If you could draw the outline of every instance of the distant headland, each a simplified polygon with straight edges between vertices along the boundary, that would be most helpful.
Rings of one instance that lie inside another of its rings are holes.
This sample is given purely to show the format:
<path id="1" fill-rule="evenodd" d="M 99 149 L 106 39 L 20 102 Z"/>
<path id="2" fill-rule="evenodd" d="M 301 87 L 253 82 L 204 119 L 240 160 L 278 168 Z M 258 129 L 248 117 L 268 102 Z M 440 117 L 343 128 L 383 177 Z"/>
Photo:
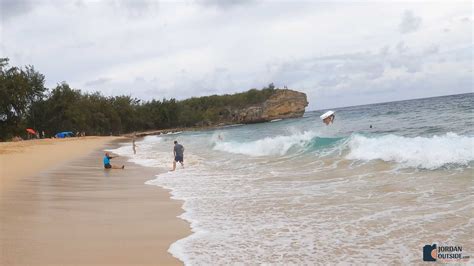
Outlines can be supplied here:
<path id="1" fill-rule="evenodd" d="M 145 101 L 129 96 L 105 96 L 98 92 L 92 93 L 83 92 L 78 89 L 73 89 L 65 82 L 58 84 L 54 89 L 49 89 L 44 86 L 45 77 L 31 66 L 23 68 L 8 66 L 8 59 L 0 59 L 0 93 L 1 97 L 0 124 L 0 140 L 9 140 L 15 138 L 39 137 L 29 135 L 26 128 L 33 132 L 39 132 L 40 137 L 50 137 L 59 132 L 69 131 L 74 134 L 87 135 L 121 135 L 133 132 L 154 131 L 158 130 L 166 132 L 174 128 L 187 129 L 215 127 L 234 124 L 243 124 L 264 122 L 276 119 L 293 118 L 302 116 L 308 103 L 306 94 L 292 90 L 276 88 L 272 83 L 260 90 L 252 89 L 241 93 L 195 97 L 183 100 L 169 99 Z"/>
<path id="2" fill-rule="evenodd" d="M 212 113 L 208 116 L 203 116 L 203 119 L 193 126 L 208 126 L 238 124 L 238 123 L 245 124 L 267 122 L 276 119 L 295 118 L 300 117 L 305 113 L 305 108 L 308 104 L 307 98 L 305 93 L 300 92 L 288 89 L 281 89 L 275 88 L 271 83 L 269 86 L 260 90 L 252 89 L 245 92 L 228 95 L 216 95 L 197 98 L 193 98 L 182 101 L 183 104 L 191 104 L 191 102 L 196 101 L 204 103 L 208 101 L 214 103 L 206 108 L 205 113 Z"/>

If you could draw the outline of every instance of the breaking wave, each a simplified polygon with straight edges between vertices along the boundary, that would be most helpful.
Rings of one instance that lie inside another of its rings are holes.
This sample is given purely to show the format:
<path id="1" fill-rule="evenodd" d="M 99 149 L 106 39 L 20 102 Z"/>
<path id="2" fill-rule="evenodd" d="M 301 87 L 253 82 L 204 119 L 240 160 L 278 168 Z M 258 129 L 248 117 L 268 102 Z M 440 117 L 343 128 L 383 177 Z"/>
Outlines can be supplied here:
<path id="1" fill-rule="evenodd" d="M 449 133 L 440 136 L 426 137 L 404 137 L 391 134 L 379 136 L 365 136 L 356 134 L 345 138 L 328 138 L 318 137 L 315 132 L 309 131 L 301 133 L 296 133 L 292 135 L 283 136 L 267 137 L 253 141 L 246 142 L 230 141 L 215 141 L 213 149 L 219 151 L 256 157 L 261 156 L 282 156 L 287 154 L 291 151 L 296 152 L 312 151 L 337 145 L 338 148 L 345 151 L 345 159 L 366 161 L 377 160 L 382 160 L 386 162 L 398 163 L 403 167 L 408 167 L 428 169 L 434 169 L 451 165 L 467 165 L 474 160 L 474 138 L 465 136 L 461 136 L 454 133 Z"/>
<path id="2" fill-rule="evenodd" d="M 249 142 L 239 142 L 235 141 L 221 142 L 217 141 L 213 149 L 218 151 L 222 151 L 235 154 L 239 154 L 251 156 L 259 156 L 284 155 L 293 147 L 304 148 L 317 134 L 311 131 L 305 131 L 307 132 L 292 134 L 294 135 L 269 137 Z"/>
<path id="3" fill-rule="evenodd" d="M 454 133 L 448 133 L 442 136 L 424 137 L 416 137 L 412 138 L 399 136 L 393 134 L 376 137 L 369 137 L 358 135 L 353 135 L 347 144 L 350 150 L 346 157 L 347 159 L 368 161 L 373 160 L 382 160 L 388 162 L 400 163 L 404 167 L 409 167 L 430 169 L 434 169 L 450 165 L 450 164 L 459 165 L 467 165 L 474 160 L 474 138 L 465 136 L 460 136 Z"/>

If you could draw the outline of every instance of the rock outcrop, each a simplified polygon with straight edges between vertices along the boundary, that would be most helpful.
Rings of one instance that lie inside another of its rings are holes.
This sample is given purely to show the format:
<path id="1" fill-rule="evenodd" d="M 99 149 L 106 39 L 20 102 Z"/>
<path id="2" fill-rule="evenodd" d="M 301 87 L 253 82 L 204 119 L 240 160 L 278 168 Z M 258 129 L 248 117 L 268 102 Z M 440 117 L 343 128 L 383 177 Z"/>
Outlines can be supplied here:
<path id="1" fill-rule="evenodd" d="M 174 132 L 189 130 L 193 130 L 212 129 L 227 125 L 238 124 L 246 124 L 263 122 L 267 122 L 276 119 L 297 118 L 303 116 L 305 108 L 308 104 L 307 98 L 305 93 L 295 91 L 287 89 L 276 89 L 263 93 L 256 93 L 255 97 L 249 95 L 250 91 L 232 95 L 218 96 L 212 96 L 214 101 L 218 102 L 223 100 L 218 97 L 235 97 L 228 101 L 226 106 L 212 109 L 207 109 L 211 114 L 215 114 L 214 119 L 205 119 L 197 123 L 192 127 L 188 127 L 156 130 L 145 132 L 137 133 L 136 136 L 141 136 L 163 134 Z"/>
<path id="2" fill-rule="evenodd" d="M 247 107 L 235 110 L 229 110 L 231 114 L 232 123 L 253 123 L 266 122 L 276 119 L 295 118 L 300 117 L 305 113 L 305 108 L 308 104 L 307 98 L 305 93 L 295 91 L 287 89 L 276 89 L 274 94 L 271 95 L 267 100 L 260 104 Z"/>

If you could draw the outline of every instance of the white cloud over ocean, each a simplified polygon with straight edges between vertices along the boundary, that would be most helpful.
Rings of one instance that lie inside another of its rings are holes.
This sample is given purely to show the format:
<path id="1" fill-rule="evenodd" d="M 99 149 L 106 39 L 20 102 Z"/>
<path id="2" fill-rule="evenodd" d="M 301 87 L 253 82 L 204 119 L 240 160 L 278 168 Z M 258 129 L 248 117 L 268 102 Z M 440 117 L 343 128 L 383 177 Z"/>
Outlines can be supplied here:
<path id="1" fill-rule="evenodd" d="M 459 93 L 472 91 L 472 64 L 473 54 L 472 30 L 473 20 L 471 3 L 454 1 L 413 3 L 386 1 L 378 3 L 358 1 L 341 2 L 299 1 L 183 1 L 179 2 L 137 1 L 77 1 L 1 0 L 0 56 L 10 58 L 13 65 L 31 64 L 46 75 L 48 87 L 53 87 L 57 82 L 66 81 L 74 87 L 89 91 L 99 90 L 107 95 L 127 94 L 144 99 L 171 97 L 182 99 L 186 97 L 242 91 L 253 87 L 260 88 L 270 83 L 307 92 L 310 103 L 309 109 L 313 109 Z"/>

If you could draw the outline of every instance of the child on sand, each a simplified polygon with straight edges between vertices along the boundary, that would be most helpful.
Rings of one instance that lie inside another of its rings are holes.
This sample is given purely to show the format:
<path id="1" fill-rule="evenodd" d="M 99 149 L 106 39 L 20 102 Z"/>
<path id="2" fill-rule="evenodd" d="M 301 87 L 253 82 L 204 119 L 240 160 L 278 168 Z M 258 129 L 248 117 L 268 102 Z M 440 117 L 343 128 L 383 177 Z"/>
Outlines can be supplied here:
<path id="1" fill-rule="evenodd" d="M 110 163 L 110 159 L 117 157 L 118 156 L 112 157 L 107 151 L 103 159 L 104 167 L 106 169 L 124 169 L 124 165 L 120 166 L 112 165 Z"/>

